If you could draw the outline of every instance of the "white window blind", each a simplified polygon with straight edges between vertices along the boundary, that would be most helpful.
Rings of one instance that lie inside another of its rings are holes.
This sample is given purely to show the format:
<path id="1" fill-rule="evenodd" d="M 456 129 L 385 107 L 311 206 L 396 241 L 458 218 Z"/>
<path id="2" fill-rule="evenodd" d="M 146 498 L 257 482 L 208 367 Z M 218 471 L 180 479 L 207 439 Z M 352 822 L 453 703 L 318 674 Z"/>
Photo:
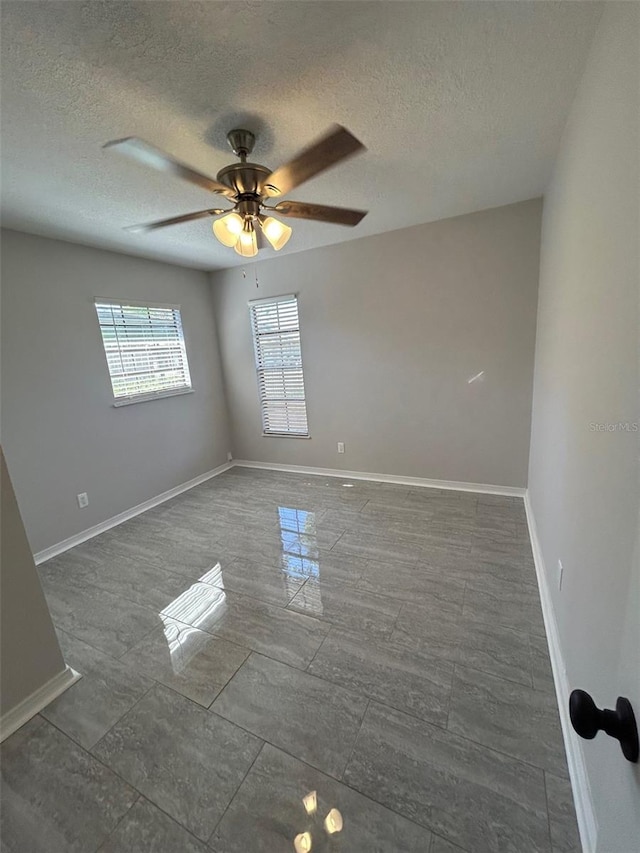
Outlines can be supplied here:
<path id="1" fill-rule="evenodd" d="M 255 351 L 255 356 L 264 434 L 308 436 L 308 430 L 301 351 L 299 321 L 297 299 L 295 294 L 250 302 L 250 309 Z"/>
<path id="2" fill-rule="evenodd" d="M 96 299 L 96 308 L 114 395 L 115 403 L 150 399 L 190 390 L 191 382 L 179 306 L 155 304 L 147 305 L 131 302 L 122 303 Z"/>

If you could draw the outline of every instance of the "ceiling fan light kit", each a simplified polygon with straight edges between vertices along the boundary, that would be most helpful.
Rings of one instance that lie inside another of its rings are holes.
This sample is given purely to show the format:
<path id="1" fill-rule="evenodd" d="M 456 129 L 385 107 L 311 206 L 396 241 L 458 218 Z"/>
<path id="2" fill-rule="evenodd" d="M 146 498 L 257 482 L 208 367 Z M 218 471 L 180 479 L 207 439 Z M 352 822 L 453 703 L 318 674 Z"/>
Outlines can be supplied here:
<path id="1" fill-rule="evenodd" d="M 243 221 L 240 215 L 234 212 L 232 212 L 219 219 L 214 220 L 212 228 L 215 236 L 222 244 L 228 247 L 235 247 L 243 228 Z"/>
<path id="2" fill-rule="evenodd" d="M 292 228 L 283 223 L 271 216 L 260 216 L 259 218 L 263 233 L 275 251 L 279 251 L 288 241 L 292 234 Z"/>
<path id="3" fill-rule="evenodd" d="M 254 225 L 252 220 L 247 217 L 244 222 L 243 228 L 234 247 L 236 252 L 243 257 L 248 258 L 254 257 L 258 252 L 257 237 Z"/>
<path id="4" fill-rule="evenodd" d="M 211 216 L 222 217 L 213 221 L 213 234 L 220 243 L 246 258 L 255 257 L 264 243 L 262 235 L 275 251 L 282 249 L 291 237 L 292 229 L 272 215 L 313 220 L 353 227 L 367 214 L 363 211 L 284 200 L 271 207 L 264 202 L 295 188 L 307 180 L 345 159 L 367 149 L 343 126 L 334 125 L 326 135 L 302 151 L 286 164 L 273 171 L 262 165 L 246 161 L 256 143 L 254 134 L 244 129 L 231 130 L 227 136 L 228 144 L 241 161 L 224 167 L 214 180 L 194 170 L 141 139 L 131 137 L 106 143 L 105 148 L 113 148 L 143 164 L 181 178 L 225 197 L 235 204 L 227 210 L 212 208 L 141 225 L 128 226 L 126 230 L 148 232 L 167 226 Z"/>

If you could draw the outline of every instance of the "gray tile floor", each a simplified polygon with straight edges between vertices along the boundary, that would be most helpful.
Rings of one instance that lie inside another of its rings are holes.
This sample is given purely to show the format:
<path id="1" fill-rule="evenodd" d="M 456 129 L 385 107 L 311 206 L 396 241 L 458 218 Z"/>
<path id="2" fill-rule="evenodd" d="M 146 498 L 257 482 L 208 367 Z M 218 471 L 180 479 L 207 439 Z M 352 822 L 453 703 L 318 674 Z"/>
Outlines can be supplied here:
<path id="1" fill-rule="evenodd" d="M 353 853 L 569 853 L 580 849 L 524 512 L 521 499 L 242 469 L 233 470 L 46 563 L 39 570 L 66 660 L 84 677 L 2 745 L 2 851 L 59 853 L 241 853 L 292 853 L 297 834 L 311 832 L 314 851 L 341 849 Z M 321 822 L 333 806 L 341 811 L 345 825 L 340 835 L 328 837 Z M 301 798 L 317 790 L 318 813 L 307 815 Z"/>

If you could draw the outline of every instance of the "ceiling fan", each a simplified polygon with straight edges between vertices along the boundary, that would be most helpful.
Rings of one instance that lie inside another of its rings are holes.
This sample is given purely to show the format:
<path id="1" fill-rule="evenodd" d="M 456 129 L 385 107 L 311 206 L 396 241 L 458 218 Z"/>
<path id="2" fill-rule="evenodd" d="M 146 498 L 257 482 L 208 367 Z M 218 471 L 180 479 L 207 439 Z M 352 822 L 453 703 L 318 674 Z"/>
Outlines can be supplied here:
<path id="1" fill-rule="evenodd" d="M 356 226 L 368 212 L 351 209 L 284 200 L 268 206 L 265 201 L 277 198 L 339 162 L 366 149 L 364 145 L 344 127 L 334 124 L 324 136 L 297 154 L 292 160 L 273 171 L 262 165 L 246 161 L 256 143 L 254 133 L 243 129 L 234 129 L 226 135 L 233 153 L 240 158 L 240 162 L 230 164 L 219 171 L 215 180 L 191 168 L 139 138 L 130 137 L 106 143 L 105 148 L 112 148 L 139 162 L 163 172 L 177 176 L 228 199 L 234 206 L 226 209 L 212 208 L 140 225 L 129 226 L 126 230 L 148 232 L 160 228 L 210 216 L 221 217 L 213 222 L 213 233 L 222 244 L 232 248 L 243 257 L 254 257 L 264 245 L 263 235 L 276 252 L 290 239 L 292 229 L 272 215 L 313 220 L 349 226 Z"/>

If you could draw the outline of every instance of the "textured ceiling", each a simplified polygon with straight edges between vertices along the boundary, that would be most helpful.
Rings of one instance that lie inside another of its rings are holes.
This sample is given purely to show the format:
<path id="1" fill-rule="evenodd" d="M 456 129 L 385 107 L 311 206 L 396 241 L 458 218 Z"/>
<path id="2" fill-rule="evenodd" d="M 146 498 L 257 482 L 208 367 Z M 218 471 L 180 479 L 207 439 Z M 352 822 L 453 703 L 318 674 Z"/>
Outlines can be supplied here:
<path id="1" fill-rule="evenodd" d="M 344 124 L 367 145 L 368 151 L 290 193 L 289 198 L 368 209 L 371 213 L 354 229 L 290 220 L 295 232 L 284 254 L 539 196 L 547 186 L 559 138 L 601 10 L 600 4 L 564 2 L 252 2 L 99 2 L 21 2 L 2 2 L 2 213 L 4 226 L 207 269 L 227 267 L 243 261 L 213 238 L 209 221 L 203 220 L 146 235 L 125 234 L 121 227 L 216 205 L 208 192 L 154 172 L 100 148 L 105 141 L 129 135 L 141 136 L 211 176 L 234 159 L 224 140 L 226 131 L 241 124 L 260 134 L 252 159 L 273 168 L 336 122 Z"/>

